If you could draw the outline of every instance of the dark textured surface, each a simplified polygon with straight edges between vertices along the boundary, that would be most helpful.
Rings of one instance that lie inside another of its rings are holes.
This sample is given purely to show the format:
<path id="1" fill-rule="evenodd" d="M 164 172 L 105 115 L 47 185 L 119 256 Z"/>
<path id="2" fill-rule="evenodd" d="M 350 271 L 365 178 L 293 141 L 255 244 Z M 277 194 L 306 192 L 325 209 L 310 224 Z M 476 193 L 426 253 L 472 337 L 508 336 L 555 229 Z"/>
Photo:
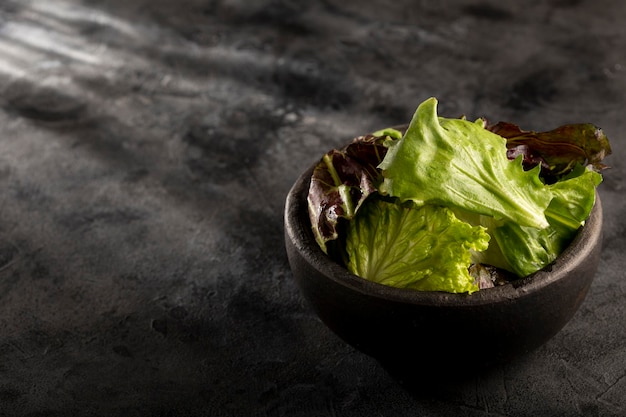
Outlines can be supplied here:
<path id="1" fill-rule="evenodd" d="M 13 416 L 503 416 L 626 416 L 626 382 L 625 183 L 626 29 L 626 9 L 621 0 L 481 1 L 358 1 L 130 0 L 4 0 L 0 6 L 0 415 Z M 529 129 L 548 129 L 569 122 L 592 122 L 604 128 L 615 149 L 601 189 L 605 218 L 605 250 L 588 298 L 569 324 L 546 345 L 521 360 L 462 384 L 441 385 L 432 390 L 401 385 L 376 362 L 345 345 L 316 318 L 295 287 L 284 252 L 282 219 L 285 194 L 300 172 L 323 152 L 353 136 L 390 125 L 406 123 L 418 103 L 432 95 L 439 97 L 441 114 L 513 121 Z"/>

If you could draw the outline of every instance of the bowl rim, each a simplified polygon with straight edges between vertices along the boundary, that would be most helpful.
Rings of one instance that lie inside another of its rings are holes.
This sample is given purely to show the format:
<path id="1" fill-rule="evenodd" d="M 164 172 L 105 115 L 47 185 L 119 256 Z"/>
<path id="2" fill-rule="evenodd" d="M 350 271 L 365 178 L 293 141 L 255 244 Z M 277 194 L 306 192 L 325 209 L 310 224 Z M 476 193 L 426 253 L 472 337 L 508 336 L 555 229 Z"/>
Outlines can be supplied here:
<path id="1" fill-rule="evenodd" d="M 327 279 L 344 288 L 358 292 L 365 296 L 407 304 L 458 307 L 469 307 L 488 304 L 505 303 L 528 296 L 566 278 L 575 267 L 585 261 L 597 245 L 601 244 L 603 216 L 599 194 L 596 189 L 594 206 L 588 218 L 571 243 L 554 262 L 535 273 L 503 285 L 481 290 L 471 294 L 463 293 L 451 293 L 435 291 L 422 291 L 388 286 L 365 279 L 351 273 L 343 266 L 333 260 L 321 250 L 313 235 L 308 214 L 308 203 L 307 199 L 311 176 L 317 161 L 298 177 L 288 194 L 285 203 L 284 219 L 286 236 L 304 260 Z"/>

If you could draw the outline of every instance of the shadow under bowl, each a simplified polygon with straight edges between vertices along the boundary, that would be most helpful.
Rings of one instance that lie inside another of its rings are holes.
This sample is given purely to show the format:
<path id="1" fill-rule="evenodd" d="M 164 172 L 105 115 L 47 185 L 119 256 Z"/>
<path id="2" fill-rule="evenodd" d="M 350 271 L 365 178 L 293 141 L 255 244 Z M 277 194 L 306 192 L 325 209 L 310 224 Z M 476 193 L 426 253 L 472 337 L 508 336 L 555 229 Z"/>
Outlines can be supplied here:
<path id="1" fill-rule="evenodd" d="M 516 358 L 542 345 L 560 331 L 572 317 L 586 297 L 599 263 L 602 239 L 602 210 L 599 195 L 589 218 L 566 250 L 549 266 L 531 275 L 501 286 L 482 290 L 470 295 L 438 292 L 423 292 L 381 285 L 358 277 L 330 258 L 320 249 L 313 235 L 308 215 L 307 197 L 313 165 L 298 178 L 286 198 L 285 213 L 285 244 L 293 275 L 303 295 L 323 322 L 343 340 L 357 349 L 375 358 L 390 370 L 446 373 L 482 369 Z"/>

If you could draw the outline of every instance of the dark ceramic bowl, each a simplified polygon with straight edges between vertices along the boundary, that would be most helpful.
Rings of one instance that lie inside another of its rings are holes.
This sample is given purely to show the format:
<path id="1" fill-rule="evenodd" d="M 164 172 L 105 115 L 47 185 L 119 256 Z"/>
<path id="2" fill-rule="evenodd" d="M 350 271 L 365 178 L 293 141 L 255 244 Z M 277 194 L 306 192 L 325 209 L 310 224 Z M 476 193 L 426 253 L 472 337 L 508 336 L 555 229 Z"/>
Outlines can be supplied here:
<path id="1" fill-rule="evenodd" d="M 570 320 L 585 298 L 597 268 L 601 250 L 602 212 L 599 197 L 589 218 L 572 243 L 552 265 L 525 278 L 501 286 L 482 290 L 471 295 L 436 292 L 424 292 L 390 287 L 371 282 L 354 275 L 324 254 L 317 244 L 312 233 L 307 211 L 307 195 L 313 166 L 299 177 L 287 196 L 285 210 L 285 233 L 286 249 L 294 277 L 305 297 L 323 322 L 346 342 L 361 351 L 376 358 L 385 365 L 396 368 L 432 370 L 438 371 L 485 367 L 512 359 L 542 345 L 557 333 Z"/>

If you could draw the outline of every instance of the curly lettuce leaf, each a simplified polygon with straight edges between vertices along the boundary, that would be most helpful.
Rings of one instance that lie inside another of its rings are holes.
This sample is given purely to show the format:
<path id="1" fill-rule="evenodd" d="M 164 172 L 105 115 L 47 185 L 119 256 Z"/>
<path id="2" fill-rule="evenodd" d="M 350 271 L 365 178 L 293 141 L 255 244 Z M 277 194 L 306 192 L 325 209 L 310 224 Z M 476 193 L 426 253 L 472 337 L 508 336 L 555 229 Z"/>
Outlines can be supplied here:
<path id="1" fill-rule="evenodd" d="M 338 239 L 339 235 L 339 227 L 341 219 L 349 220 L 353 218 L 355 214 L 368 196 L 377 191 L 378 186 L 382 180 L 382 174 L 376 167 L 383 159 L 387 151 L 386 142 L 393 140 L 388 134 L 383 135 L 369 135 L 357 137 L 346 147 L 340 150 L 333 150 L 325 154 L 314 169 L 311 179 L 308 196 L 308 210 L 313 232 L 317 242 L 324 252 L 328 253 L 328 242 Z"/>
<path id="2" fill-rule="evenodd" d="M 550 224 L 561 223 L 570 228 L 576 230 L 583 225 L 590 213 L 595 203 L 595 192 L 596 188 L 602 181 L 602 175 L 591 168 L 590 166 L 584 167 L 580 165 L 576 165 L 567 176 L 553 184 L 547 186 L 553 196 L 552 200 L 546 211 L 546 215 L 549 220 Z"/>
<path id="3" fill-rule="evenodd" d="M 491 265 L 512 272 L 521 277 L 526 276 L 552 263 L 571 242 L 577 232 L 589 215 L 595 203 L 595 189 L 602 180 L 602 175 L 590 169 L 577 165 L 563 180 L 545 187 L 552 193 L 553 197 L 545 213 L 549 223 L 548 227 L 541 229 L 523 226 L 511 221 L 497 222 L 492 218 L 455 210 L 457 217 L 471 224 L 479 224 L 487 228 L 488 232 L 492 237 L 488 249 L 482 252 L 473 254 L 473 262 Z"/>
<path id="4" fill-rule="evenodd" d="M 378 198 L 370 198 L 355 218 L 348 224 L 346 236 L 346 249 L 348 256 L 347 268 L 354 274 L 384 285 L 426 291 L 443 291 L 456 293 L 475 292 L 479 288 L 475 278 L 467 271 L 471 263 L 472 251 L 486 250 L 490 237 L 481 226 L 475 227 L 457 219 L 450 209 L 430 205 L 419 207 L 413 205 L 388 202 Z"/>
<path id="5" fill-rule="evenodd" d="M 392 145 L 379 166 L 383 171 L 384 181 L 381 187 L 383 192 L 404 200 L 410 200 L 419 205 L 433 204 L 459 208 L 479 214 L 517 223 L 524 226 L 542 229 L 549 225 L 544 213 L 552 198 L 539 177 L 539 169 L 524 170 L 520 158 L 510 162 L 506 155 L 506 139 L 485 129 L 483 120 L 472 122 L 462 119 L 446 119 L 437 117 L 437 100 L 431 97 L 419 106 L 403 138 Z"/>
<path id="6" fill-rule="evenodd" d="M 355 274 L 382 284 L 416 289 L 471 293 L 479 288 L 494 285 L 492 270 L 508 270 L 520 276 L 528 275 L 552 263 L 571 241 L 588 216 L 595 202 L 595 189 L 601 181 L 602 159 L 611 152 L 608 140 L 600 129 L 590 124 L 566 125 L 548 132 L 527 132 L 508 122 L 489 127 L 484 120 L 447 119 L 437 116 L 437 100 L 432 98 L 420 104 L 406 133 L 390 128 L 357 138 L 345 148 L 328 152 L 314 169 L 308 199 L 312 228 L 319 246 L 332 257 L 343 262 Z"/>
<path id="7" fill-rule="evenodd" d="M 487 250 L 474 254 L 473 261 L 491 265 L 525 276 L 542 268 L 554 261 L 571 241 L 579 227 L 583 225 L 595 202 L 595 190 L 602 179 L 597 170 L 603 169 L 602 158 L 611 150 L 605 135 L 593 125 L 569 125 L 541 134 L 521 133 L 516 135 L 514 125 L 501 123 L 498 131 L 514 137 L 507 150 L 507 140 L 487 129 L 482 119 L 473 123 L 462 119 L 449 119 L 438 117 L 436 111 L 437 100 L 432 98 L 420 104 L 404 137 L 393 145 L 380 165 L 385 179 L 381 186 L 382 192 L 402 200 L 409 200 L 422 205 L 436 204 L 450 207 L 459 218 L 471 224 L 484 226 L 493 238 Z M 540 176 L 542 170 L 549 173 L 553 181 L 546 184 Z M 520 146 L 528 148 L 511 160 L 511 149 L 519 150 Z M 545 142 L 551 137 L 552 150 L 536 145 Z M 575 148 L 567 154 L 566 149 Z M 573 137 L 564 139 L 569 133 Z"/>
<path id="8" fill-rule="evenodd" d="M 602 175 L 590 169 L 577 165 L 566 178 L 548 186 L 554 197 L 546 211 L 546 216 L 549 222 L 549 227 L 542 229 L 521 226 L 511 222 L 507 222 L 501 226 L 493 229 L 492 233 L 495 241 L 491 245 L 499 245 L 501 253 L 508 265 L 507 269 L 515 273 L 519 276 L 526 276 L 552 263 L 571 242 L 577 232 L 589 215 L 595 203 L 595 190 L 602 180 Z M 494 264 L 499 261 L 487 258 L 483 261 Z"/>

